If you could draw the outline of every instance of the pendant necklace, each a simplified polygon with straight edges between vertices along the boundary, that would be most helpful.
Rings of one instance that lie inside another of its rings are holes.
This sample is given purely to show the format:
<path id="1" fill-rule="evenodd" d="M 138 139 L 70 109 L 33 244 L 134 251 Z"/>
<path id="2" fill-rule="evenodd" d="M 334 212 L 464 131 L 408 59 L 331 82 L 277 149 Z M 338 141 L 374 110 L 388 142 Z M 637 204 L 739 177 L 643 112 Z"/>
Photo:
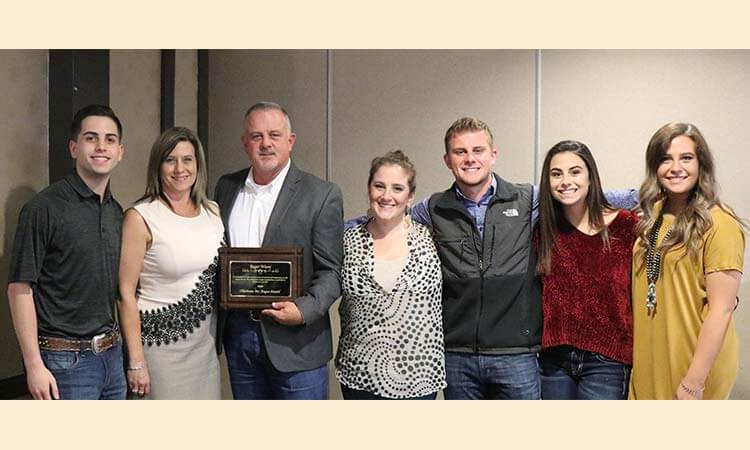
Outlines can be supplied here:
<path id="1" fill-rule="evenodd" d="M 646 271 L 648 283 L 648 288 L 646 301 L 646 305 L 649 315 L 654 312 L 656 305 L 656 283 L 659 277 L 661 265 L 661 260 L 662 256 L 660 251 L 657 251 L 657 239 L 659 230 L 663 221 L 663 214 L 660 212 L 659 216 L 653 226 L 648 237 L 648 250 L 646 256 Z M 662 242 L 666 241 L 670 236 L 674 227 L 670 226 L 666 233 Z"/>

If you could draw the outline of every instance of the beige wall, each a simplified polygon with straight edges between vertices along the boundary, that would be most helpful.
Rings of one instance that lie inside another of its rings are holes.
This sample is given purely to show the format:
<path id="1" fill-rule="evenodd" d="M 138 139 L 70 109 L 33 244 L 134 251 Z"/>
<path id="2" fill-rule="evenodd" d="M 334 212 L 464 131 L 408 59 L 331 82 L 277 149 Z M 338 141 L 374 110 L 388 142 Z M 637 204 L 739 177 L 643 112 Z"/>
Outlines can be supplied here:
<path id="1" fill-rule="evenodd" d="M 214 51 L 210 52 L 210 156 L 212 185 L 220 174 L 247 165 L 239 141 L 242 114 L 250 103 L 263 99 L 278 101 L 289 110 L 298 132 L 298 144 L 292 156 L 300 166 L 318 175 L 325 174 L 327 156 L 330 160 L 330 179 L 343 187 L 346 217 L 356 216 L 366 210 L 365 185 L 370 158 L 393 148 L 402 148 L 414 160 L 418 171 L 418 198 L 448 186 L 452 179 L 442 162 L 442 136 L 452 121 L 463 115 L 476 115 L 488 122 L 494 133 L 499 153 L 496 169 L 505 178 L 520 182 L 531 181 L 540 168 L 534 167 L 535 147 L 542 159 L 548 148 L 561 139 L 579 139 L 591 145 L 607 188 L 638 187 L 643 173 L 643 157 L 647 141 L 656 129 L 670 120 L 692 121 L 702 129 L 717 156 L 717 168 L 724 198 L 742 216 L 750 219 L 750 200 L 743 193 L 742 170 L 750 165 L 750 157 L 742 141 L 750 113 L 750 89 L 744 79 L 750 71 L 750 51 L 541 51 L 500 51 Z M 750 376 L 745 345 L 750 338 L 750 315 L 741 304 L 735 316 L 741 342 L 741 372 L 733 397 L 750 399 Z M 335 305 L 332 311 L 334 334 L 338 333 L 338 318 Z M 340 395 L 336 381 L 331 379 L 332 398 Z M 747 297 L 750 283 L 744 282 L 742 296 Z"/>
<path id="2" fill-rule="evenodd" d="M 545 151 L 560 139 L 573 138 L 589 144 L 599 164 L 607 185 L 614 187 L 638 186 L 643 177 L 645 147 L 652 134 L 662 125 L 671 121 L 688 121 L 697 125 L 706 137 L 715 155 L 718 175 L 724 199 L 746 217 L 750 216 L 750 205 L 739 181 L 745 167 L 750 167 L 750 153 L 745 150 L 745 137 L 736 131 L 746 128 L 750 114 L 750 88 L 745 77 L 750 71 L 750 51 L 543 51 L 542 66 L 541 148 Z"/>
<path id="3" fill-rule="evenodd" d="M 187 127 L 196 132 L 197 132 L 197 124 L 198 108 L 197 101 L 198 79 L 198 59 L 196 50 L 176 50 L 175 56 L 175 125 Z"/>
<path id="4" fill-rule="evenodd" d="M 125 148 L 124 157 L 114 172 L 111 179 L 111 189 L 123 208 L 127 208 L 144 193 L 148 158 L 151 146 L 160 133 L 161 58 L 159 50 L 112 50 L 110 54 L 110 105 L 123 123 L 123 141 Z"/>
<path id="5" fill-rule="evenodd" d="M 13 328 L 6 293 L 9 262 L 19 212 L 24 203 L 48 184 L 48 51 L 14 51 L 2 50 L 0 54 L 0 90 L 3 100 L 0 110 L 0 155 L 0 204 L 2 204 L 0 224 L 0 234 L 4 237 L 0 255 L 0 349 L 0 379 L 18 375 L 23 372 L 23 364 Z"/>
<path id="6" fill-rule="evenodd" d="M 292 126 L 298 137 L 291 156 L 294 162 L 302 169 L 322 177 L 325 175 L 326 123 L 326 51 L 209 51 L 209 157 L 209 176 L 211 189 L 222 174 L 248 167 L 248 162 L 240 141 L 243 128 L 244 112 L 254 103 L 264 100 L 276 101 L 286 108 L 292 119 Z"/>
<path id="7" fill-rule="evenodd" d="M 443 162 L 445 131 L 456 118 L 466 115 L 475 115 L 488 122 L 496 139 L 498 158 L 495 170 L 511 181 L 528 182 L 533 176 L 534 108 L 534 85 L 535 55 L 533 51 L 334 51 L 332 57 L 332 140 L 330 149 L 332 157 L 332 179 L 343 188 L 346 216 L 360 215 L 367 209 L 366 188 L 370 160 L 392 149 L 401 148 L 413 161 L 417 169 L 417 199 L 448 187 L 454 178 Z"/>

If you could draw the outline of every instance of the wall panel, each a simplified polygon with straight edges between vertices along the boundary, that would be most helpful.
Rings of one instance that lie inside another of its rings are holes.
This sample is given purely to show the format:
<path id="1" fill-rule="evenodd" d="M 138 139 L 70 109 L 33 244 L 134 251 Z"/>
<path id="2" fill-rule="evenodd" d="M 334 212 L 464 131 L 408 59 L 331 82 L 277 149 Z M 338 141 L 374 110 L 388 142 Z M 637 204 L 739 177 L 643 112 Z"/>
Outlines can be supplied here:
<path id="1" fill-rule="evenodd" d="M 209 178 L 211 189 L 222 174 L 248 167 L 248 160 L 240 141 L 244 122 L 243 118 L 246 111 L 251 105 L 259 101 L 273 101 L 282 105 L 289 113 L 297 139 L 292 152 L 292 160 L 302 169 L 324 178 L 325 174 L 326 121 L 326 51 L 255 50 L 251 51 L 209 51 Z"/>
<path id="2" fill-rule="evenodd" d="M 418 185 L 417 198 L 448 188 L 454 179 L 441 158 L 444 153 L 443 139 L 446 129 L 459 117 L 473 115 L 487 122 L 493 132 L 498 153 L 495 171 L 510 180 L 529 183 L 533 177 L 534 95 L 534 51 L 333 51 L 332 136 L 332 166 L 333 180 L 340 184 L 344 191 L 346 216 L 362 214 L 366 209 L 366 182 L 371 158 L 400 147 L 416 164 Z"/>
<path id="3" fill-rule="evenodd" d="M 175 125 L 187 127 L 196 132 L 197 132 L 197 119 L 198 115 L 197 104 L 197 93 L 198 89 L 197 78 L 198 67 L 197 62 L 197 50 L 177 50 L 175 56 Z"/>
<path id="4" fill-rule="evenodd" d="M 110 105 L 123 123 L 123 140 L 125 152 L 122 160 L 112 175 L 111 184 L 113 192 L 124 208 L 127 208 L 144 193 L 148 158 L 151 146 L 160 133 L 160 50 L 112 50 L 110 54 Z"/>
<path id="5" fill-rule="evenodd" d="M 7 298 L 8 269 L 19 212 L 24 203 L 48 185 L 48 52 L 43 50 L 25 51 L 1 50 L 0 55 L 0 91 L 4 100 L 0 109 L 0 140 L 3 144 L 0 148 L 0 197 L 1 211 L 0 234 L 4 237 L 0 255 L 0 350 L 0 380 L 23 373 L 23 362 L 12 324 Z"/>

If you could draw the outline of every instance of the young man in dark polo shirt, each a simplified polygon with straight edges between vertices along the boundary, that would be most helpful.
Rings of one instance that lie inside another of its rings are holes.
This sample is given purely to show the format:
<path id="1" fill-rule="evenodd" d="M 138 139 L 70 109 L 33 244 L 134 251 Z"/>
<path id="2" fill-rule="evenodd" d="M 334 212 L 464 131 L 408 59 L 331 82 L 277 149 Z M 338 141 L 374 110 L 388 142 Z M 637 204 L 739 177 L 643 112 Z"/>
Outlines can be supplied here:
<path id="1" fill-rule="evenodd" d="M 29 391 L 35 399 L 125 399 L 126 389 L 121 342 L 115 316 L 122 216 L 122 209 L 109 190 L 110 174 L 123 155 L 121 122 L 109 107 L 91 104 L 77 112 L 73 121 L 69 149 L 76 166 L 65 178 L 52 184 L 34 197 L 21 209 L 10 265 L 8 295 L 13 323 L 23 355 Z"/>

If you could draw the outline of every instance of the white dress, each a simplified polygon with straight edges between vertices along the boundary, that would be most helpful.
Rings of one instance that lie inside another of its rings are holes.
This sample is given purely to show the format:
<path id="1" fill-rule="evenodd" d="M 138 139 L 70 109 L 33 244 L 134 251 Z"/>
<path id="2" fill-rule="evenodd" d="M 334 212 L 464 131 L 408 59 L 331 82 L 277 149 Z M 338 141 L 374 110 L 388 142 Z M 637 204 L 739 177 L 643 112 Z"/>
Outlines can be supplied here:
<path id="1" fill-rule="evenodd" d="M 145 255 L 137 292 L 137 303 L 141 318 L 142 338 L 151 381 L 151 399 L 220 399 L 220 373 L 215 344 L 216 324 L 214 288 L 218 249 L 223 243 L 224 230 L 221 218 L 202 207 L 199 216 L 187 218 L 177 215 L 159 200 L 137 204 L 133 208 L 144 218 L 152 237 L 152 243 Z"/>

